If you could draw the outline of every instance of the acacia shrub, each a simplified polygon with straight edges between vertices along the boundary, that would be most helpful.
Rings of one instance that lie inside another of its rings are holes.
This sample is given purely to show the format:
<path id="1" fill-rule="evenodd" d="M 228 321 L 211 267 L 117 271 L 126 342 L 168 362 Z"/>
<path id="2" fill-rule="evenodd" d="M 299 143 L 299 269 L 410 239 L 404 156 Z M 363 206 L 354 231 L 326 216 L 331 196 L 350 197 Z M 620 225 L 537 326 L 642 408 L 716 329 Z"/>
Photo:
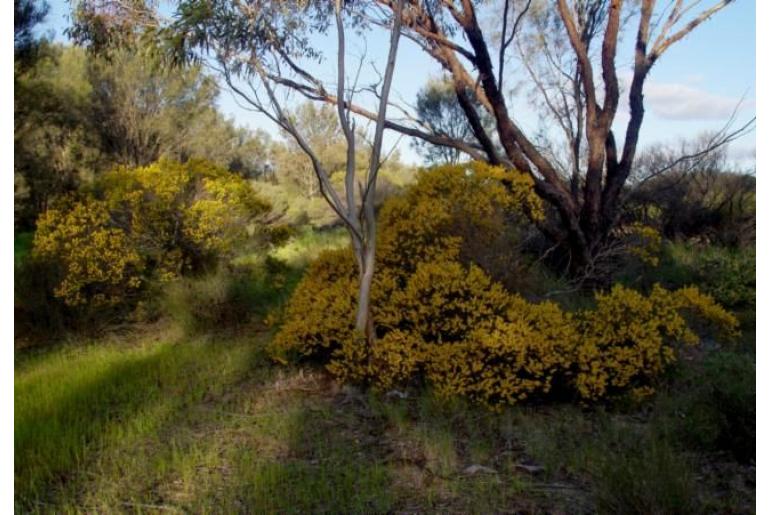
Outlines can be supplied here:
<path id="1" fill-rule="evenodd" d="M 518 296 L 510 296 L 506 316 L 497 316 L 471 331 L 464 340 L 455 345 L 432 346 L 427 357 L 427 376 L 439 394 L 446 397 L 460 395 L 490 406 L 503 403 L 512 404 L 534 398 L 542 398 L 550 394 L 554 385 L 562 382 L 570 370 L 578 336 L 568 314 L 563 312 L 555 303 L 530 303 Z"/>
<path id="2" fill-rule="evenodd" d="M 144 267 L 141 257 L 132 245 L 128 235 L 110 223 L 110 213 L 106 202 L 87 197 L 79 201 L 72 199 L 56 208 L 46 211 L 39 219 L 34 241 L 33 257 L 55 263 L 58 282 L 52 293 L 70 307 L 90 303 L 96 306 L 117 304 L 124 295 L 138 288 L 141 282 L 139 274 Z"/>
<path id="3" fill-rule="evenodd" d="M 696 314 L 701 319 L 711 323 L 719 330 L 727 342 L 737 337 L 738 320 L 709 297 L 693 287 L 685 287 L 672 292 L 654 284 L 649 296 L 619 285 L 615 285 L 609 292 L 596 294 L 596 308 L 578 313 L 579 341 L 576 347 L 574 385 L 581 397 L 590 400 L 596 400 L 630 388 L 637 397 L 653 393 L 654 379 L 676 360 L 677 344 L 696 345 L 700 339 L 688 322 L 687 313 Z"/>
<path id="4" fill-rule="evenodd" d="M 105 174 L 93 186 L 44 213 L 39 220 L 32 253 L 34 257 L 53 264 L 58 274 L 53 294 L 69 306 L 113 306 L 131 299 L 147 284 L 155 281 L 167 282 L 183 276 L 215 269 L 218 263 L 225 261 L 247 242 L 256 247 L 264 246 L 285 235 L 283 229 L 265 223 L 271 205 L 255 193 L 245 179 L 204 161 L 192 160 L 184 163 L 162 160 L 151 165 L 132 169 L 121 167 Z"/>
<path id="5" fill-rule="evenodd" d="M 440 166 L 421 171 L 418 175 L 417 182 L 406 188 L 403 194 L 389 198 L 384 202 L 379 214 L 378 257 L 379 266 L 404 276 L 413 273 L 418 263 L 436 260 L 457 260 L 467 265 L 472 263 L 479 266 L 488 275 L 512 290 L 526 290 L 530 285 L 527 281 L 530 259 L 522 250 L 521 243 L 532 229 L 526 215 L 542 220 L 545 216 L 541 202 L 534 192 L 532 179 L 525 175 L 513 174 L 481 162 L 473 162 L 465 164 Z"/>
<path id="6" fill-rule="evenodd" d="M 495 170 L 467 173 L 464 165 L 423 172 L 416 185 L 401 196 L 387 201 L 382 209 L 377 271 L 372 290 L 372 311 L 377 337 L 371 348 L 354 332 L 353 323 L 358 280 L 351 250 L 343 249 L 324 253 L 310 267 L 295 291 L 285 313 L 284 321 L 269 350 L 280 361 L 311 358 L 324 363 L 329 371 L 342 380 L 369 383 L 384 389 L 416 380 L 431 382 L 441 395 L 467 397 L 485 404 L 513 403 L 553 395 L 555 386 L 589 402 L 630 388 L 640 392 L 650 392 L 658 375 L 675 359 L 677 342 L 694 343 L 698 340 L 685 318 L 685 311 L 694 309 L 731 333 L 735 331 L 736 320 L 710 298 L 690 288 L 672 292 L 656 287 L 649 296 L 619 287 L 596 297 L 596 308 L 568 313 L 552 302 L 533 303 L 503 287 L 482 268 L 463 259 L 464 240 L 496 230 L 484 217 L 496 210 L 477 204 L 473 192 L 500 187 Z M 520 208 L 525 183 L 499 190 L 501 198 L 505 193 L 519 199 Z M 440 193 L 443 180 L 448 183 L 445 195 L 457 194 L 454 201 L 444 202 Z M 458 212 L 465 218 L 464 223 L 453 223 Z"/>

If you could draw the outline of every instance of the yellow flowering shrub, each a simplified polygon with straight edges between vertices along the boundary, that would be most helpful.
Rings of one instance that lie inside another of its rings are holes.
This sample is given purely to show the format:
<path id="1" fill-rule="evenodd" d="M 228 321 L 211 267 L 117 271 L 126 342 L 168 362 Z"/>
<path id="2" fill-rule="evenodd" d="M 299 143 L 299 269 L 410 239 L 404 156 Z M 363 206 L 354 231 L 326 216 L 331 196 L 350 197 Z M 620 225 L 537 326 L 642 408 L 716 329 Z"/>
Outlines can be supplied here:
<path id="1" fill-rule="evenodd" d="M 111 226 L 109 212 L 104 202 L 88 199 L 70 206 L 66 205 L 46 211 L 39 219 L 34 241 L 33 257 L 57 263 L 59 281 L 54 290 L 54 295 L 64 300 L 67 305 L 74 306 L 90 303 L 96 306 L 116 304 L 126 292 L 137 289 L 140 284 L 140 275 L 143 269 L 143 262 L 124 232 Z"/>
<path id="2" fill-rule="evenodd" d="M 676 344 L 694 345 L 699 342 L 698 336 L 691 328 L 683 312 L 694 311 L 702 318 L 713 323 L 731 338 L 737 334 L 738 323 L 736 318 L 714 302 L 709 296 L 701 294 L 694 286 L 671 292 L 656 284 L 648 296 L 616 284 L 609 292 L 596 295 L 596 308 L 580 313 L 581 334 L 579 343 L 576 347 L 575 365 L 577 369 L 574 381 L 575 388 L 583 399 L 596 400 L 627 388 L 650 388 L 652 380 L 676 360 Z"/>
<path id="3" fill-rule="evenodd" d="M 572 349 L 576 339 L 554 339 L 546 332 L 540 332 L 535 324 L 531 324 L 532 310 L 537 310 L 537 304 L 527 305 L 518 318 L 507 320 L 499 317 L 492 320 L 488 327 L 479 328 L 470 333 L 463 342 L 453 345 L 436 346 L 430 350 L 427 368 L 427 377 L 436 388 L 439 394 L 446 396 L 464 396 L 491 407 L 503 403 L 512 404 L 524 401 L 534 396 L 542 397 L 548 394 L 555 380 L 563 376 L 571 363 Z M 556 315 L 555 323 L 563 317 L 562 313 L 549 310 L 543 312 Z M 571 333 L 567 326 L 566 332 Z"/>
<path id="4" fill-rule="evenodd" d="M 635 256 L 643 263 L 653 266 L 658 266 L 660 259 L 660 255 L 662 247 L 662 237 L 659 231 L 652 227 L 638 222 L 629 225 L 625 230 L 625 237 L 629 245 L 628 251 L 631 255 Z"/>
<path id="5" fill-rule="evenodd" d="M 327 365 L 327 369 L 340 380 L 360 383 L 369 382 L 383 390 L 404 383 L 415 376 L 422 362 L 422 353 L 423 342 L 413 333 L 396 329 L 377 339 L 371 349 L 367 349 L 366 343 L 363 338 L 350 338 L 342 342 Z"/>
<path id="6" fill-rule="evenodd" d="M 427 380 L 444 396 L 463 396 L 490 406 L 515 403 L 555 395 L 570 395 L 593 401 L 631 388 L 639 396 L 652 392 L 652 380 L 676 359 L 677 343 L 692 344 L 698 341 L 685 316 L 692 312 L 733 334 L 737 327 L 734 317 L 693 287 L 671 292 L 656 286 L 648 296 L 618 286 L 596 297 L 596 308 L 569 314 L 552 302 L 533 303 L 509 291 L 479 266 L 462 257 L 468 240 L 493 241 L 500 216 L 521 215 L 521 206 L 529 202 L 523 186 L 506 185 L 494 168 L 472 165 L 467 173 L 464 167 L 442 167 L 426 172 L 402 195 L 387 200 L 381 210 L 376 270 L 371 301 L 377 339 L 371 347 L 353 329 L 358 283 L 357 271 L 350 248 L 323 253 L 308 269 L 286 309 L 284 321 L 269 350 L 278 361 L 307 357 L 322 362 L 339 380 L 366 383 L 385 389 L 417 379 Z M 539 208 L 533 200 L 527 209 Z"/>
<path id="7" fill-rule="evenodd" d="M 279 361 L 310 356 L 319 357 L 324 361 L 330 359 L 342 344 L 353 339 L 354 333 L 354 313 L 357 294 L 357 277 L 353 255 L 349 248 L 322 252 L 317 259 L 310 264 L 302 279 L 297 286 L 284 315 L 285 322 L 270 344 L 270 353 Z"/>
<path id="8" fill-rule="evenodd" d="M 473 265 L 466 267 L 459 262 L 446 260 L 419 263 L 414 273 L 410 275 L 404 288 L 394 291 L 381 310 L 387 313 L 385 324 L 413 332 L 428 343 L 443 344 L 461 341 L 473 330 L 488 323 L 491 319 L 501 316 L 507 311 L 511 296 L 499 285 L 495 283 L 478 267 Z M 395 319 L 399 321 L 395 324 L 387 322 Z"/>
<path id="9" fill-rule="evenodd" d="M 479 161 L 466 164 L 436 167 L 420 172 L 417 182 L 400 195 L 386 199 L 379 214 L 378 262 L 400 277 L 413 272 L 417 263 L 451 259 L 458 259 L 465 263 L 475 262 L 494 276 L 512 273 L 512 263 L 516 258 L 510 255 L 512 247 L 511 239 L 517 239 L 514 233 L 522 227 L 528 227 L 525 214 L 530 213 L 536 218 L 545 217 L 540 198 L 535 194 L 532 179 L 524 174 L 515 174 Z"/>
<path id="10" fill-rule="evenodd" d="M 149 278 L 168 281 L 188 272 L 193 272 L 230 256 L 236 247 L 250 240 L 255 245 L 262 245 L 274 238 L 277 231 L 262 222 L 271 205 L 259 197 L 244 179 L 206 162 L 193 160 L 183 164 L 166 159 L 148 166 L 132 169 L 118 168 L 103 175 L 92 188 L 58 208 L 48 210 L 39 218 L 34 247 L 36 255 L 58 265 L 61 277 L 53 293 L 68 305 L 118 303 Z"/>
<path id="11" fill-rule="evenodd" d="M 119 225 L 131 236 L 142 255 L 152 262 L 158 277 L 163 280 L 172 279 L 188 271 L 194 271 L 232 253 L 235 248 L 250 239 L 256 242 L 270 240 L 270 228 L 259 222 L 271 209 L 270 204 L 258 196 L 247 180 L 202 160 L 191 160 L 183 164 L 175 161 L 161 160 L 148 166 L 133 169 L 120 167 L 104 175 L 96 185 L 95 194 L 105 199 Z"/>

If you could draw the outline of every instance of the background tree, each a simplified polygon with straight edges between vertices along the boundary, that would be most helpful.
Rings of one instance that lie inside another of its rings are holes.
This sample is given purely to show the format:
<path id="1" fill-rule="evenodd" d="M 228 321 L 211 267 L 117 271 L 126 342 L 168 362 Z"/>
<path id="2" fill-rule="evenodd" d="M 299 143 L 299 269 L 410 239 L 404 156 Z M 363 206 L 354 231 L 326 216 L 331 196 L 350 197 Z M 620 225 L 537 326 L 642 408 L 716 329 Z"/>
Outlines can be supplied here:
<path id="1" fill-rule="evenodd" d="M 33 227 L 38 214 L 44 212 L 52 198 L 76 189 L 117 164 L 134 166 L 147 165 L 163 156 L 183 161 L 193 157 L 200 157 L 249 177 L 262 174 L 269 151 L 269 135 L 236 127 L 217 110 L 218 85 L 199 66 L 171 69 L 156 56 L 129 48 L 110 50 L 109 55 L 89 53 L 80 48 L 48 44 L 38 52 L 37 61 L 15 75 L 16 97 L 14 107 L 15 182 L 18 189 L 17 226 L 25 230 Z"/>
<path id="2" fill-rule="evenodd" d="M 204 117 L 210 118 L 215 109 L 215 100 L 218 92 L 215 80 L 203 74 L 199 66 L 174 69 L 165 66 L 158 59 L 144 53 L 121 49 L 112 52 L 107 56 L 93 59 L 89 70 L 90 80 L 93 85 L 94 109 L 94 122 L 102 128 L 100 132 L 105 150 L 123 164 L 135 166 L 143 166 L 155 161 L 163 155 L 170 157 L 188 157 L 192 151 L 188 146 L 190 135 L 201 127 L 194 120 Z"/>
<path id="3" fill-rule="evenodd" d="M 638 221 L 657 228 L 665 238 L 672 240 L 695 240 L 732 247 L 752 246 L 755 238 L 756 176 L 736 168 L 727 161 L 727 145 L 707 151 L 719 135 L 707 133 L 693 139 L 670 144 L 657 144 L 639 155 L 634 173 L 630 177 L 623 217 L 624 221 Z"/>
<path id="4" fill-rule="evenodd" d="M 329 105 L 319 105 L 309 102 L 305 102 L 297 107 L 288 114 L 296 128 L 300 131 L 310 147 L 316 150 L 317 156 L 324 168 L 332 174 L 344 170 L 347 157 L 347 151 L 345 137 L 339 123 L 338 116 L 333 107 Z M 321 195 L 318 179 L 313 168 L 312 162 L 296 141 L 290 134 L 286 133 L 287 138 L 281 152 L 276 156 L 278 167 L 282 176 L 296 186 L 305 198 L 311 198 Z"/>
<path id="5" fill-rule="evenodd" d="M 570 267 L 574 275 L 586 270 L 612 239 L 620 211 L 621 194 L 632 170 L 644 114 L 643 89 L 652 67 L 669 48 L 731 2 L 722 0 L 699 12 L 693 13 L 693 5 L 678 0 L 660 8 L 654 0 L 642 0 L 638 10 L 631 13 L 635 28 L 632 76 L 627 92 L 630 114 L 623 136 L 616 138 L 614 128 L 621 92 L 616 59 L 622 28 L 631 25 L 623 22 L 626 10 L 638 4 L 624 4 L 623 0 L 558 1 L 554 7 L 562 33 L 569 43 L 568 51 L 577 64 L 580 94 L 576 97 L 584 104 L 585 116 L 580 125 L 585 156 L 574 161 L 579 163 L 580 186 L 566 177 L 554 159 L 538 145 L 535 135 L 523 131 L 517 110 L 505 93 L 504 64 L 508 58 L 518 16 L 508 2 L 492 4 L 486 2 L 438 0 L 427 2 L 410 2 L 400 14 L 404 36 L 414 41 L 446 71 L 454 84 L 458 100 L 472 129 L 475 141 L 469 142 L 427 130 L 413 120 L 387 120 L 385 126 L 433 144 L 454 148 L 494 164 L 503 164 L 515 173 L 525 173 L 534 179 L 536 192 L 551 206 L 554 216 L 538 226 L 553 241 L 568 251 Z M 371 26 L 390 27 L 397 5 L 389 0 L 351 3 L 355 19 Z M 298 79 L 284 83 L 310 98 L 331 103 L 337 101 L 309 71 L 298 66 L 294 71 Z M 495 132 L 502 148 L 501 153 L 481 122 L 481 115 L 469 98 L 469 93 L 495 121 Z M 350 104 L 350 111 L 374 120 L 377 115 L 361 105 Z M 481 21 L 485 7 L 497 25 L 492 30 L 483 29 Z M 598 53 L 598 63 L 591 59 L 593 40 Z M 494 46 L 494 35 L 500 35 L 500 45 Z"/>
<path id="6" fill-rule="evenodd" d="M 157 11 L 158 0 L 69 0 L 72 8 L 71 24 L 66 33 L 76 44 L 87 48 L 93 53 L 101 55 L 120 48 L 126 49 L 133 48 L 153 40 L 154 31 L 160 27 L 162 20 Z"/>
<path id="7" fill-rule="evenodd" d="M 84 53 L 76 49 L 49 45 L 38 57 L 37 61 L 15 77 L 14 129 L 14 170 L 17 184 L 28 191 L 17 207 L 17 226 L 23 229 L 31 228 L 38 214 L 46 210 L 52 198 L 74 189 L 104 164 L 99 134 L 94 128 L 90 120 L 92 87 L 87 76 L 88 61 Z"/>
<path id="8" fill-rule="evenodd" d="M 447 75 L 474 137 L 469 142 L 426 127 L 415 114 L 385 120 L 385 127 L 439 146 L 448 147 L 532 177 L 537 194 L 550 205 L 550 216 L 544 221 L 533 220 L 552 243 L 564 250 L 571 274 L 578 276 L 595 267 L 593 263 L 615 239 L 624 188 L 632 170 L 644 114 L 643 87 L 655 63 L 671 47 L 732 1 L 721 0 L 698 12 L 693 5 L 678 0 L 661 6 L 654 0 L 630 3 L 621 0 L 557 1 L 553 4 L 507 0 L 500 2 L 433 0 L 424 2 L 409 2 L 400 14 L 403 35 L 415 43 L 440 65 Z M 301 35 L 328 30 L 331 6 L 325 2 L 261 3 L 257 14 L 249 2 L 229 10 L 235 20 L 220 18 L 216 26 L 205 29 L 229 41 L 230 49 L 224 60 L 243 71 L 270 54 L 275 59 L 265 71 L 267 78 L 310 99 L 336 105 L 340 99 L 301 60 L 321 56 Z M 559 121 L 568 143 L 566 153 L 551 150 L 547 134 L 523 131 L 515 97 L 509 97 L 511 57 L 522 60 L 534 85 L 530 87 Z M 616 137 L 615 126 L 621 94 L 617 60 L 618 46 L 626 30 L 633 32 L 631 79 L 626 92 L 631 113 L 622 135 Z M 351 24 L 357 27 L 392 27 L 397 4 L 391 0 L 373 0 L 349 4 Z M 179 17 L 188 28 L 208 17 L 209 2 L 191 1 L 180 4 Z M 379 114 L 359 103 L 342 98 L 349 111 L 374 122 Z M 556 84 L 541 74 L 539 63 L 551 60 L 552 72 L 566 75 Z M 183 49 L 196 32 L 175 31 L 172 45 Z M 558 104 L 547 105 L 556 94 L 570 94 Z M 483 122 L 485 115 L 494 119 L 494 130 L 487 130 Z M 532 45 L 520 39 L 539 37 L 542 42 Z M 293 8 L 305 16 L 301 19 L 289 11 Z M 409 113 L 409 108 L 399 107 L 399 113 Z"/>
<path id="9" fill-rule="evenodd" d="M 49 6 L 45 1 L 27 0 L 14 0 L 14 56 L 17 64 L 24 65 L 34 58 L 34 53 L 42 41 L 35 37 L 34 28 L 44 20 L 49 10 Z"/>
<path id="10" fill-rule="evenodd" d="M 443 135 L 452 139 L 462 141 L 473 141 L 473 129 L 469 124 L 454 88 L 454 84 L 445 78 L 440 79 L 430 79 L 417 95 L 415 108 L 417 117 L 421 123 L 433 133 Z M 418 152 L 428 163 L 447 164 L 456 164 L 464 154 L 460 149 L 446 146 L 439 146 L 416 138 L 412 143 Z M 486 129 L 490 131 L 494 122 L 490 117 L 484 116 L 482 122 Z"/>

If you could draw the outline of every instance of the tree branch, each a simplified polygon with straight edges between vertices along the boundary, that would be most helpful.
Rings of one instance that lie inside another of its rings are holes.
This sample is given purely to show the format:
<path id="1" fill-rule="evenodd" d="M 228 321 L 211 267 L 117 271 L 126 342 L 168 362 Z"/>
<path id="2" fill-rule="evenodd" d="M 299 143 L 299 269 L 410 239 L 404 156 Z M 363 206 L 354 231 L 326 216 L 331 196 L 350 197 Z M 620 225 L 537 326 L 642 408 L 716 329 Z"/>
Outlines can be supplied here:
<path id="1" fill-rule="evenodd" d="M 719 11 L 735 0 L 723 0 L 704 11 L 699 15 L 688 23 L 681 29 L 669 37 L 659 42 L 657 40 L 649 56 L 651 63 L 656 61 L 670 46 L 683 38 L 698 26 Z M 664 36 L 663 32 L 660 36 Z"/>

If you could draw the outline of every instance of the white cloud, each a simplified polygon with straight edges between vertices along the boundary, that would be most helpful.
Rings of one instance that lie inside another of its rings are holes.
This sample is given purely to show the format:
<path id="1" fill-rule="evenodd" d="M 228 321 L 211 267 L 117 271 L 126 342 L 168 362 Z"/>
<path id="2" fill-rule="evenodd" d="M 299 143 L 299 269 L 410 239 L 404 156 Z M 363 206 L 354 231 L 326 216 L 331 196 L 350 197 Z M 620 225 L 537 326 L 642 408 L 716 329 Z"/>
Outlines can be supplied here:
<path id="1" fill-rule="evenodd" d="M 662 83 L 648 80 L 644 89 L 645 107 L 651 112 L 662 119 L 682 121 L 707 120 L 726 120 L 740 102 L 740 98 L 716 95 L 690 85 L 679 83 Z M 626 92 L 630 84 L 630 75 L 622 77 Z M 753 105 L 753 100 L 746 99 L 740 108 L 744 109 Z M 623 98 L 625 102 L 627 110 L 627 98 Z"/>
<path id="2" fill-rule="evenodd" d="M 647 85 L 645 96 L 647 104 L 656 115 L 662 118 L 672 120 L 691 120 L 724 119 L 728 118 L 738 104 L 739 99 L 715 95 L 686 85 L 673 83 L 656 83 L 652 82 Z"/>

